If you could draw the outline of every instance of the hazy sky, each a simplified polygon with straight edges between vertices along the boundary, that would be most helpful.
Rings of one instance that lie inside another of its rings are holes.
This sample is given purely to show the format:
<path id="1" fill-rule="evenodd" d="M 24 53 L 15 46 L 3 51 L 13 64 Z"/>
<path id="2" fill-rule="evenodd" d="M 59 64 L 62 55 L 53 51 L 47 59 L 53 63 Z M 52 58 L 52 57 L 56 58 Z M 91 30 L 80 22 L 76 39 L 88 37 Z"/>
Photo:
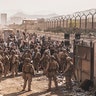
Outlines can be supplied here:
<path id="1" fill-rule="evenodd" d="M 45 14 L 47 10 L 49 14 L 49 12 L 53 13 L 52 12 L 63 15 L 65 14 L 69 14 L 73 13 L 77 11 L 81 11 L 93 8 L 96 8 L 96 0 L 0 0 L 0 13 L 3 12 L 8 12 L 8 15 L 11 15 L 17 12 L 17 11 L 21 12 L 22 11 L 28 14 L 35 14 L 33 13 L 38 14 L 36 13 L 41 14 Z M 45 13 L 44 12 L 45 10 Z"/>

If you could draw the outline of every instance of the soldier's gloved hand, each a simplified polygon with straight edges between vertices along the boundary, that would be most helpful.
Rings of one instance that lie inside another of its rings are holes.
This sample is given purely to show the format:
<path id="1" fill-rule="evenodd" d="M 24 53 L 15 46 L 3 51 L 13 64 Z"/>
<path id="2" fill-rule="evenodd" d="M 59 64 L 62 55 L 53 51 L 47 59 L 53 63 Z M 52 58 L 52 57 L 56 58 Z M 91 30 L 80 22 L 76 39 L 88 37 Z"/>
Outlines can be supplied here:
<path id="1" fill-rule="evenodd" d="M 35 76 L 34 72 L 33 71 L 32 76 Z"/>
<path id="2" fill-rule="evenodd" d="M 47 73 L 47 71 L 45 69 L 43 72 L 43 75 L 46 75 Z"/>
<path id="3" fill-rule="evenodd" d="M 35 74 L 32 75 L 35 77 Z"/>

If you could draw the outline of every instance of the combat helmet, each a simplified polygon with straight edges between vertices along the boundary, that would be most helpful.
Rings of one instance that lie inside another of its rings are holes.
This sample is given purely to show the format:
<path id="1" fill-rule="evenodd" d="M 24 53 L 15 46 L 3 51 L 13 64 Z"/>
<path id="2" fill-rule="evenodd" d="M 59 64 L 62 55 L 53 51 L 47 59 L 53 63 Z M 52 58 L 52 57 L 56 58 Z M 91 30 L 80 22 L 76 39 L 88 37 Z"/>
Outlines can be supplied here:
<path id="1" fill-rule="evenodd" d="M 72 61 L 72 58 L 68 56 L 66 59 L 68 61 Z"/>
<path id="2" fill-rule="evenodd" d="M 25 58 L 25 60 L 23 60 L 27 63 L 30 63 L 31 61 L 31 59 L 29 58 Z"/>

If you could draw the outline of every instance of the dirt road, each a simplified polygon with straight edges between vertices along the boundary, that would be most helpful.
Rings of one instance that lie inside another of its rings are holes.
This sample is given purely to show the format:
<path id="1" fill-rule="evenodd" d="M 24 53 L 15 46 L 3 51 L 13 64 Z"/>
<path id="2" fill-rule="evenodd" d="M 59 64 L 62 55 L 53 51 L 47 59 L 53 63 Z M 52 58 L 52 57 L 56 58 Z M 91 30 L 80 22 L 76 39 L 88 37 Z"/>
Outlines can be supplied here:
<path id="1" fill-rule="evenodd" d="M 52 83 L 52 89 L 49 93 L 47 90 L 48 86 L 48 78 L 47 80 L 46 76 L 42 76 L 42 74 L 37 74 L 33 79 L 31 87 L 32 85 L 32 91 L 28 92 L 26 87 L 26 91 L 23 91 L 22 93 L 21 89 L 22 91 L 23 81 L 21 74 L 19 74 L 21 75 L 14 78 L 10 77 L 9 77 L 5 79 L 4 77 L 2 81 L 0 84 L 0 96 L 64 96 L 64 94 L 61 87 L 59 85 L 59 89 L 57 91 L 54 87 L 54 83 Z"/>

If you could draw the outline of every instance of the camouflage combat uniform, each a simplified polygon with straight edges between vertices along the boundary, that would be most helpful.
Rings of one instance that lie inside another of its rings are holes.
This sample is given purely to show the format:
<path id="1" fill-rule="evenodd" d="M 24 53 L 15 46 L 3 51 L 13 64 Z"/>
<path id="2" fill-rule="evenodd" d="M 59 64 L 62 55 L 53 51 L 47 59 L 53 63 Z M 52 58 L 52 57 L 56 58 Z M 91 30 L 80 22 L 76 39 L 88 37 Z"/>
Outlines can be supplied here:
<path id="1" fill-rule="evenodd" d="M 13 53 L 13 54 L 10 59 L 11 59 L 11 69 L 12 75 L 14 78 L 15 74 L 17 75 L 18 74 L 18 70 L 19 60 L 19 56 L 17 54 Z"/>
<path id="2" fill-rule="evenodd" d="M 4 73 L 4 67 L 2 62 L 0 60 L 0 82 L 1 82 L 3 71 Z"/>
<path id="3" fill-rule="evenodd" d="M 44 72 L 46 68 L 50 58 L 49 54 L 46 52 L 44 52 L 40 60 L 41 66 L 43 69 Z"/>
<path id="4" fill-rule="evenodd" d="M 32 56 L 30 51 L 28 50 L 29 51 L 25 51 L 25 52 L 22 56 L 22 60 L 25 60 L 25 58 L 29 58 L 32 59 Z"/>
<path id="5" fill-rule="evenodd" d="M 67 62 L 67 65 L 65 70 L 64 73 L 66 81 L 66 88 L 68 89 L 72 89 L 72 86 L 71 79 L 74 73 L 74 69 L 75 71 L 74 66 L 72 60 L 72 58 L 68 57 L 66 58 Z"/>
<path id="6" fill-rule="evenodd" d="M 10 65 L 9 58 L 6 52 L 3 57 L 4 70 L 4 76 L 5 78 L 8 73 L 9 73 L 10 69 Z"/>
<path id="7" fill-rule="evenodd" d="M 34 67 L 37 72 L 39 71 L 40 62 L 41 54 L 40 52 L 37 52 L 35 56 L 33 61 Z"/>
<path id="8" fill-rule="evenodd" d="M 22 69 L 24 82 L 23 88 L 23 92 L 25 90 L 27 82 L 28 80 L 28 91 L 32 90 L 31 89 L 32 76 L 34 75 L 34 67 L 33 67 L 31 63 L 30 65 L 30 58 L 26 58 L 24 62 L 23 68 Z"/>
<path id="9" fill-rule="evenodd" d="M 50 91 L 51 87 L 51 86 L 52 78 L 55 84 L 55 87 L 58 88 L 57 79 L 57 74 L 59 67 L 58 63 L 53 59 L 55 59 L 53 55 L 52 57 L 51 55 L 49 63 L 48 62 L 47 67 L 45 72 L 47 77 L 48 77 L 49 82 L 48 86 Z"/>
<path id="10" fill-rule="evenodd" d="M 62 72 L 65 70 L 66 66 L 66 59 L 67 55 L 64 51 L 66 50 L 59 52 L 58 56 L 59 55 L 60 64 L 59 62 L 59 71 Z"/>

